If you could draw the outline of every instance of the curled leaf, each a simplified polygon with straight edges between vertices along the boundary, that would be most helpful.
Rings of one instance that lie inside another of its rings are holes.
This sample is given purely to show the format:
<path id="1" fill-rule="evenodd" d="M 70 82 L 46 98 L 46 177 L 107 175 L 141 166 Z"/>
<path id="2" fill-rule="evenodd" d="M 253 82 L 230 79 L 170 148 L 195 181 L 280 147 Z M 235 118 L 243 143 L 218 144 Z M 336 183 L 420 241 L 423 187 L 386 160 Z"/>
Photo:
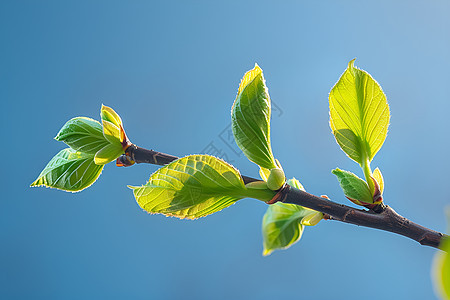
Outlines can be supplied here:
<path id="1" fill-rule="evenodd" d="M 104 137 L 112 144 L 122 145 L 121 144 L 121 139 L 120 128 L 118 127 L 114 124 L 108 121 L 104 120 L 102 120 Z"/>
<path id="2" fill-rule="evenodd" d="M 272 153 L 270 142 L 270 127 L 271 105 L 270 99 L 262 71 L 257 64 L 255 68 L 247 72 L 244 76 L 239 86 L 237 96 L 233 104 L 231 113 L 232 117 L 232 129 L 237 144 L 247 158 L 263 168 L 272 169 L 276 167 L 276 163 Z"/>
<path id="3" fill-rule="evenodd" d="M 384 191 L 384 179 L 381 172 L 379 168 L 376 168 L 373 173 L 373 178 L 375 179 L 381 193 L 381 195 Z"/>
<path id="4" fill-rule="evenodd" d="M 102 105 L 101 111 L 101 115 L 103 128 L 103 133 L 105 138 L 112 144 L 121 145 L 124 151 L 132 144 L 128 139 L 123 126 L 122 121 L 120 117 L 112 108 Z"/>
<path id="5" fill-rule="evenodd" d="M 122 121 L 119 115 L 110 107 L 103 105 L 102 104 L 100 116 L 101 114 L 101 119 L 112 123 L 113 124 L 117 127 L 120 128 L 118 127 L 122 126 Z"/>

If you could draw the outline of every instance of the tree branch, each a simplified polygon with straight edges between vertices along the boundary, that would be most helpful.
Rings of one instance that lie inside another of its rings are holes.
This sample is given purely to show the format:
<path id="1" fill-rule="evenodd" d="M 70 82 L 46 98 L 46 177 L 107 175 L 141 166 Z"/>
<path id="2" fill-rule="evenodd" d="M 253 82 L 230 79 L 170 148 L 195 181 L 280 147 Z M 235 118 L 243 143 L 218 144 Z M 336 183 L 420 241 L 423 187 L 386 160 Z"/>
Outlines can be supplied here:
<path id="1" fill-rule="evenodd" d="M 163 153 L 152 150 L 144 149 L 133 144 L 126 149 L 125 154 L 119 157 L 116 162 L 117 166 L 130 166 L 136 163 L 145 163 L 159 165 L 165 165 L 179 158 L 178 157 Z M 256 181 L 260 181 L 261 180 L 241 175 L 245 184 Z"/>
<path id="2" fill-rule="evenodd" d="M 448 236 L 417 224 L 400 215 L 387 205 L 381 213 L 357 209 L 328 200 L 291 187 L 287 186 L 289 190 L 284 198 L 281 202 L 296 204 L 307 207 L 331 216 L 330 219 L 365 227 L 374 228 L 399 234 L 412 239 L 423 245 L 438 248 L 440 243 L 443 238 Z"/>
<path id="3" fill-rule="evenodd" d="M 330 219 L 365 227 L 374 228 L 395 233 L 412 239 L 418 242 L 422 245 L 438 248 L 444 238 L 449 238 L 447 235 L 440 233 L 417 224 L 400 215 L 388 206 L 383 206 L 382 210 L 376 212 L 363 210 L 336 203 L 325 198 L 316 196 L 290 186 L 286 184 L 277 194 L 271 203 L 278 201 L 300 205 L 323 213 Z M 121 157 L 117 159 L 117 166 L 130 166 L 135 163 L 146 163 L 160 165 L 165 165 L 178 158 L 178 157 L 155 151 L 142 148 L 132 144 Z M 261 180 L 241 175 L 245 183 Z"/>

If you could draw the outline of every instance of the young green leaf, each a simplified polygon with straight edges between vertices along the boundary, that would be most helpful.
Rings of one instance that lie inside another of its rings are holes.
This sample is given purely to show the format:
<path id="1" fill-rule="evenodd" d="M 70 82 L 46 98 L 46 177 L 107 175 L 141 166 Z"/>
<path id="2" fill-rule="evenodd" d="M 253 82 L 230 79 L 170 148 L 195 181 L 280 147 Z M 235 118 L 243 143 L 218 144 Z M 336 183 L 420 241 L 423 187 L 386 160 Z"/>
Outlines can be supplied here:
<path id="1" fill-rule="evenodd" d="M 383 144 L 387 134 L 390 116 L 389 108 L 387 102 L 386 97 L 378 83 L 366 72 L 354 67 L 354 60 L 349 62 L 348 67 L 332 89 L 329 95 L 330 117 L 330 125 L 337 142 L 345 153 L 352 159 L 362 165 L 365 160 L 371 161 Z"/>
<path id="2" fill-rule="evenodd" d="M 303 232 L 304 226 L 298 221 L 299 215 L 302 211 L 302 207 L 294 204 L 287 204 L 278 202 L 269 206 L 263 218 L 262 228 L 263 236 L 263 248 L 264 246 L 263 255 L 265 256 L 270 255 L 275 249 L 285 249 L 293 245 L 300 239 Z"/>
<path id="3" fill-rule="evenodd" d="M 444 300 L 450 300 L 450 239 L 445 239 L 441 244 L 440 248 L 443 252 L 437 252 L 434 258 L 432 270 L 433 279 L 435 287 L 437 294 Z M 450 209 L 448 215 L 448 221 L 449 227 L 447 231 L 450 233 Z"/>
<path id="4" fill-rule="evenodd" d="M 80 191 L 88 187 L 94 183 L 100 175 L 104 165 L 96 165 L 94 162 L 94 155 L 78 152 L 70 148 L 67 148 L 62 150 L 50 160 L 50 161 L 35 181 L 30 186 L 44 186 L 74 192 Z"/>
<path id="5" fill-rule="evenodd" d="M 101 112 L 100 114 L 102 119 L 103 131 L 104 136 L 111 144 L 115 145 L 120 146 L 125 150 L 131 144 L 126 135 L 123 126 L 122 121 L 120 117 L 112 108 L 102 105 Z"/>
<path id="6" fill-rule="evenodd" d="M 294 204 L 287 204 L 278 202 L 269 206 L 263 218 L 262 228 L 263 238 L 263 255 L 265 256 L 270 254 L 277 249 L 285 249 L 291 246 L 300 239 L 304 229 L 304 226 L 312 226 L 317 224 L 323 217 L 322 213 Z M 293 178 L 286 182 L 292 186 L 304 190 L 303 187 L 297 179 Z"/>
<path id="7" fill-rule="evenodd" d="M 61 129 L 55 138 L 57 141 L 61 141 L 65 143 L 74 150 L 86 153 L 94 154 L 110 143 L 103 137 L 102 126 L 98 121 L 84 117 L 77 117 L 68 121 Z"/>
<path id="8" fill-rule="evenodd" d="M 118 128 L 120 128 L 120 126 L 123 126 L 122 121 L 119 115 L 110 107 L 106 106 L 102 104 L 100 116 L 101 116 L 101 119 L 112 123 L 113 124 Z"/>
<path id="9" fill-rule="evenodd" d="M 299 189 L 303 191 L 305 191 L 304 187 L 303 186 L 300 182 L 300 181 L 295 178 L 294 176 L 293 178 L 288 180 L 287 183 L 288 184 L 293 187 Z"/>
<path id="10" fill-rule="evenodd" d="M 232 107 L 232 129 L 237 144 L 249 160 L 250 160 L 262 167 L 270 170 L 276 167 L 276 163 L 272 153 L 270 142 L 270 127 L 271 105 L 270 99 L 262 71 L 257 64 L 255 68 L 247 72 L 244 76 L 239 86 L 237 96 Z"/>
<path id="11" fill-rule="evenodd" d="M 121 136 L 120 132 L 120 128 L 118 127 L 114 124 L 108 121 L 104 120 L 102 120 L 103 128 L 103 132 L 104 136 L 111 144 L 115 144 L 121 146 L 121 142 L 120 138 Z"/>
<path id="12" fill-rule="evenodd" d="M 373 197 L 368 186 L 366 182 L 358 177 L 353 173 L 336 168 L 331 172 L 336 175 L 340 185 L 345 195 L 348 199 L 356 204 L 368 207 L 371 207 L 373 204 Z"/>
<path id="13" fill-rule="evenodd" d="M 379 189 L 381 193 L 382 194 L 384 190 L 384 180 L 381 172 L 379 168 L 376 168 L 373 173 L 373 177 L 376 181 L 379 187 Z"/>
<path id="14" fill-rule="evenodd" d="M 150 213 L 160 213 L 169 216 L 192 219 L 203 217 L 218 211 L 233 204 L 240 199 L 250 195 L 244 183 L 238 170 L 222 160 L 212 156 L 206 155 L 192 155 L 176 160 L 153 173 L 147 183 L 140 187 L 132 187 L 134 195 L 139 205 L 145 210 Z M 265 190 L 252 190 L 253 193 L 264 193 Z"/>

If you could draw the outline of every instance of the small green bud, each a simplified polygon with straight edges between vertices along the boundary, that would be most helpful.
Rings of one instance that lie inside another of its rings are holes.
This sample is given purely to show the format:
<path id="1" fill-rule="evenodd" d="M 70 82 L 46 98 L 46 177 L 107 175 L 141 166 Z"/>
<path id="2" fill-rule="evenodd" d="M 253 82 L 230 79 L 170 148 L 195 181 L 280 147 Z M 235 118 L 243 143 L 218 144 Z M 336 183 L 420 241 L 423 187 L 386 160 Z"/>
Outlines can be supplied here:
<path id="1" fill-rule="evenodd" d="M 285 176 L 283 170 L 279 168 L 274 168 L 270 170 L 270 174 L 267 181 L 267 187 L 272 190 L 274 190 L 274 191 L 279 189 L 284 185 L 285 181 Z"/>

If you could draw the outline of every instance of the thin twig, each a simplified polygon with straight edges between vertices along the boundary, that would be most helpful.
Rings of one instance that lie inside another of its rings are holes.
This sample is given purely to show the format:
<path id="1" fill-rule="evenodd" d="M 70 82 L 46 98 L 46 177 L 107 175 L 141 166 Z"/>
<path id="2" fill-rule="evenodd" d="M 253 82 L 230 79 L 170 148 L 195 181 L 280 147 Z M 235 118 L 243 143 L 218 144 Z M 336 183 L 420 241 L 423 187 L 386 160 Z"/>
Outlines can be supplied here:
<path id="1" fill-rule="evenodd" d="M 438 248 L 444 238 L 449 238 L 447 235 L 440 233 L 417 224 L 400 215 L 387 205 L 377 212 L 358 209 L 341 204 L 336 203 L 328 199 L 316 196 L 290 186 L 286 184 L 281 191 L 277 194 L 275 201 L 268 201 L 271 203 L 278 201 L 300 205 L 323 213 L 326 217 L 326 219 L 339 221 L 356 225 L 378 229 L 395 233 L 412 239 L 423 245 Z M 160 165 L 166 165 L 179 157 L 139 147 L 133 144 L 127 149 L 125 154 L 117 160 L 117 166 L 128 166 L 137 163 L 146 163 Z M 247 183 L 260 180 L 250 177 L 242 176 L 244 182 Z"/>

